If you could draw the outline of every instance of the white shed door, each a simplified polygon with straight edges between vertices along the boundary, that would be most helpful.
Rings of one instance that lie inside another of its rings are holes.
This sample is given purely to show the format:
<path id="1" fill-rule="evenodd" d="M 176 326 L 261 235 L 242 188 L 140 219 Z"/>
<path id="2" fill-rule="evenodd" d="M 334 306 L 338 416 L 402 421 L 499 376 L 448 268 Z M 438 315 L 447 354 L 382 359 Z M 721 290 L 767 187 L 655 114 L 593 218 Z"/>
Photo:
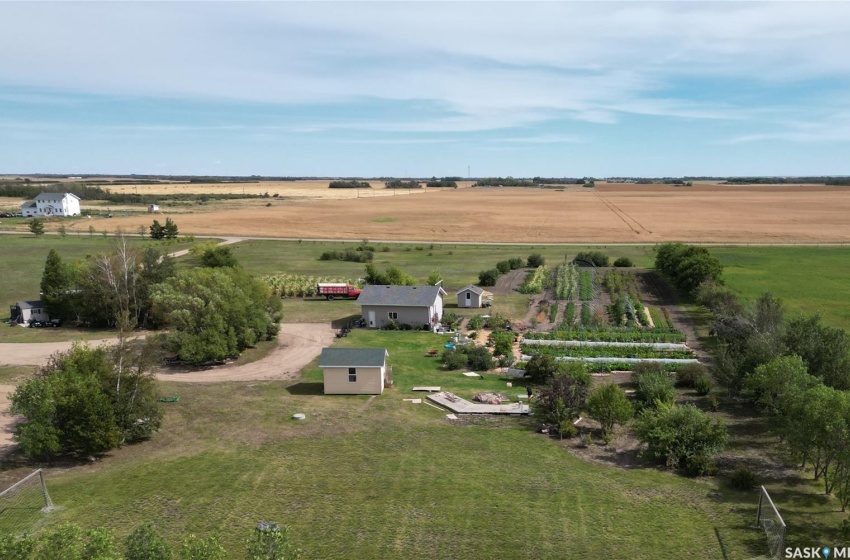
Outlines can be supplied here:
<path id="1" fill-rule="evenodd" d="M 369 326 L 371 327 L 375 327 L 375 311 L 369 311 L 368 314 L 368 318 Z"/>

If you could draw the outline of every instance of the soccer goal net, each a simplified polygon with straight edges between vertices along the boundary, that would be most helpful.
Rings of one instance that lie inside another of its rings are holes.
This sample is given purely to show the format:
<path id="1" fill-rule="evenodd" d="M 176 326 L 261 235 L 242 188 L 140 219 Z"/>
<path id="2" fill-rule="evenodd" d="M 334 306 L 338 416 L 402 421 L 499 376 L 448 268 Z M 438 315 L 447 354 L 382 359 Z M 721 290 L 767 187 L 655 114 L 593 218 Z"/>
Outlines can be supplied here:
<path id="1" fill-rule="evenodd" d="M 768 553 L 767 558 L 774 559 L 782 558 L 786 532 L 786 527 L 785 523 L 764 486 L 760 487 L 756 524 L 755 528 L 763 530 L 766 536 L 768 547 Z"/>
<path id="2" fill-rule="evenodd" d="M 31 530 L 41 518 L 42 514 L 51 511 L 53 505 L 46 488 L 42 471 L 39 469 L 0 492 L 0 533 L 17 535 Z"/>

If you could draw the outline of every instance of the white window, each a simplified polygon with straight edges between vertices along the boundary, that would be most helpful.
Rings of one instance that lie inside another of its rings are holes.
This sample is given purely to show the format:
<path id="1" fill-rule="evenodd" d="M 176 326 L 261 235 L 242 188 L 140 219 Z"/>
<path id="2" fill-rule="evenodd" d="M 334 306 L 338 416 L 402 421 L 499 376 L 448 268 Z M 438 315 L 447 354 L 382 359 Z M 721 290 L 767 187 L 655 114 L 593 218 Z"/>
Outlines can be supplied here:
<path id="1" fill-rule="evenodd" d="M 348 381 L 352 383 L 356 382 L 357 381 L 356 368 L 348 368 Z"/>
<path id="2" fill-rule="evenodd" d="M 398 313 L 396 312 L 388 312 L 388 318 L 391 320 L 397 320 L 398 318 Z"/>

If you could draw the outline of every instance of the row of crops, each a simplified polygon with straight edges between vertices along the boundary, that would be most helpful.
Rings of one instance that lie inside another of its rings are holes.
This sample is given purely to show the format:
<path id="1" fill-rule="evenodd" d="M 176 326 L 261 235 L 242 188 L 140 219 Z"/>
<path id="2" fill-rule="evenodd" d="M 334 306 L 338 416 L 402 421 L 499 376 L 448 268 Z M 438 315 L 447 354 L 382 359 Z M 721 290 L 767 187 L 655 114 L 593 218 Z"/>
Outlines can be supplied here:
<path id="1" fill-rule="evenodd" d="M 636 276 L 632 273 L 610 270 L 604 276 L 602 284 L 611 296 L 611 303 L 608 307 L 608 311 L 612 324 L 619 326 L 636 327 L 648 327 L 652 322 L 640 298 L 640 292 L 638 288 Z"/>
<path id="2" fill-rule="evenodd" d="M 577 267 L 572 263 L 557 266 L 555 274 L 556 276 L 556 299 L 563 300 L 572 300 L 578 292 L 578 274 Z"/>
<path id="3" fill-rule="evenodd" d="M 549 270 L 543 264 L 532 271 L 528 273 L 523 283 L 518 289 L 519 292 L 525 294 L 532 294 L 541 293 L 545 286 L 546 281 L 549 275 Z"/>
<path id="4" fill-rule="evenodd" d="M 521 346 L 521 350 L 524 355 L 549 355 L 558 357 L 587 358 L 593 358 L 664 359 L 693 359 L 695 354 L 689 349 L 659 349 L 649 346 L 630 345 L 626 346 L 614 345 L 584 346 L 567 346 L 569 347 L 535 345 L 524 342 Z"/>
<path id="5" fill-rule="evenodd" d="M 347 279 L 309 276 L 283 273 L 278 273 L 262 277 L 262 281 L 266 283 L 271 289 L 273 294 L 282 297 L 303 297 L 316 295 L 317 289 L 317 284 L 321 282 L 337 282 L 342 283 L 355 284 L 353 280 Z"/>
<path id="6" fill-rule="evenodd" d="M 581 270 L 573 263 L 569 263 L 558 266 L 555 271 L 555 285 L 556 299 L 566 300 L 570 300 L 578 298 L 582 301 L 591 301 L 594 297 L 594 273 L 589 270 Z"/>
<path id="7" fill-rule="evenodd" d="M 644 328 L 630 327 L 611 327 L 589 328 L 574 326 L 560 328 L 549 333 L 534 333 L 534 339 L 546 340 L 620 342 L 667 343 L 681 343 L 685 341 L 685 335 L 680 331 L 667 327 Z M 568 303 L 567 312 L 571 308 Z M 565 312 L 565 324 L 567 318 Z M 575 309 L 573 305 L 573 314 Z"/>

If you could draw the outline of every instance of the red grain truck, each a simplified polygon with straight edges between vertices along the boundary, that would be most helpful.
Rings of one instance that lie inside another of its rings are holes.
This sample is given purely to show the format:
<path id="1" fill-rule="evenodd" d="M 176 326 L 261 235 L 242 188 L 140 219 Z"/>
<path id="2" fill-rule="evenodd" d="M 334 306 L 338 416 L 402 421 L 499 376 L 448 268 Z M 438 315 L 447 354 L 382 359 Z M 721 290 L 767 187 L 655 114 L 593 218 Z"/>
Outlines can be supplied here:
<path id="1" fill-rule="evenodd" d="M 328 300 L 332 300 L 336 297 L 345 298 L 357 298 L 360 294 L 362 290 L 352 285 L 345 283 L 317 283 L 317 295 L 326 297 Z"/>

